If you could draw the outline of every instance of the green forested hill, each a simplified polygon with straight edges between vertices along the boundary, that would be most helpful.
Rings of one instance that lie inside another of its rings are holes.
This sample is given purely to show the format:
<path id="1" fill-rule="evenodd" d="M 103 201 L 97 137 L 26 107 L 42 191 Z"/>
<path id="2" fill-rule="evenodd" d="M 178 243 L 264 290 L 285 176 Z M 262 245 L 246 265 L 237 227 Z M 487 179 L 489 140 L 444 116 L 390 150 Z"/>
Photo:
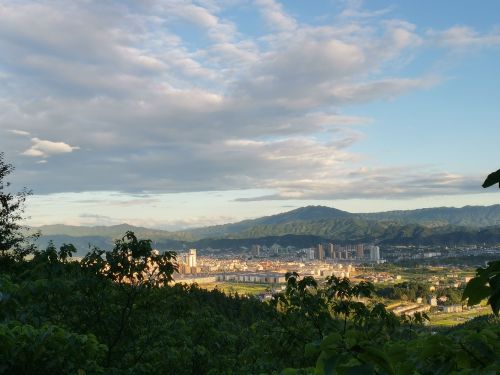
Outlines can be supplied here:
<path id="1" fill-rule="evenodd" d="M 346 235 L 353 231 L 356 235 L 365 230 L 373 230 L 377 231 L 390 225 L 397 225 L 418 224 L 429 227 L 456 226 L 472 227 L 477 228 L 500 225 L 500 204 L 491 206 L 467 206 L 460 208 L 443 207 L 401 211 L 392 211 L 373 213 L 351 213 L 324 206 L 309 206 L 300 208 L 280 214 L 251 220 L 247 220 L 236 223 L 194 229 L 186 231 L 196 238 L 219 237 L 240 237 L 260 235 L 298 234 L 327 235 L 327 233 L 337 232 L 343 227 L 342 233 Z"/>
<path id="2" fill-rule="evenodd" d="M 392 211 L 375 213 L 359 214 L 362 218 L 372 220 L 386 220 L 397 221 L 405 223 L 417 223 L 430 226 L 449 225 L 454 225 L 476 227 L 484 227 L 500 225 L 500 204 L 488 206 L 467 206 L 460 208 L 446 207 L 415 209 L 417 210 L 408 210 Z"/>
<path id="3" fill-rule="evenodd" d="M 175 232 L 133 226 L 126 224 L 111 226 L 81 227 L 77 226 L 51 225 L 38 228 L 42 233 L 41 244 L 45 244 L 51 239 L 57 244 L 72 242 L 80 249 L 87 249 L 89 243 L 108 246 L 126 231 L 130 230 L 144 237 L 152 239 L 158 246 L 168 248 L 181 248 L 185 246 L 224 248 L 247 246 L 257 239 L 264 244 L 271 238 L 278 244 L 281 236 L 295 235 L 286 239 L 286 243 L 298 246 L 307 246 L 310 240 L 302 236 L 313 236 L 336 242 L 352 243 L 357 242 L 373 242 L 389 244 L 448 244 L 481 243 L 495 244 L 500 243 L 500 205 L 483 207 L 441 208 L 362 214 L 353 214 L 332 208 L 319 206 L 309 206 L 276 215 L 235 223 Z"/>
<path id="4" fill-rule="evenodd" d="M 254 244 L 270 246 L 276 244 L 283 246 L 294 246 L 300 248 L 311 247 L 319 243 L 330 242 L 339 244 L 375 242 L 384 245 L 448 245 L 482 244 L 495 245 L 500 244 L 500 226 L 484 228 L 472 228 L 451 226 L 432 228 L 416 224 L 403 225 L 392 223 L 379 223 L 356 220 L 358 226 L 350 222 L 333 222 L 328 221 L 307 223 L 303 222 L 286 224 L 280 226 L 258 227 L 237 237 L 229 238 L 208 238 L 195 241 L 183 241 L 167 239 L 160 239 L 153 241 L 153 246 L 163 250 L 168 249 L 179 250 L 192 247 L 200 249 L 210 248 L 217 249 L 232 249 L 249 248 Z M 42 236 L 37 243 L 42 247 L 46 247 L 51 240 L 58 246 L 64 243 L 73 243 L 78 250 L 78 255 L 83 256 L 89 251 L 89 244 L 108 249 L 112 247 L 112 240 L 104 237 L 92 236 L 73 237 L 64 235 L 50 235 Z"/>
<path id="5" fill-rule="evenodd" d="M 314 221 L 320 219 L 346 219 L 354 216 L 353 214 L 333 208 L 321 206 L 307 206 L 290 211 L 270 216 L 228 224 L 193 229 L 186 231 L 196 238 L 224 237 L 239 233 L 241 233 L 257 226 L 264 226 L 281 225 L 293 222 L 302 221 Z"/>

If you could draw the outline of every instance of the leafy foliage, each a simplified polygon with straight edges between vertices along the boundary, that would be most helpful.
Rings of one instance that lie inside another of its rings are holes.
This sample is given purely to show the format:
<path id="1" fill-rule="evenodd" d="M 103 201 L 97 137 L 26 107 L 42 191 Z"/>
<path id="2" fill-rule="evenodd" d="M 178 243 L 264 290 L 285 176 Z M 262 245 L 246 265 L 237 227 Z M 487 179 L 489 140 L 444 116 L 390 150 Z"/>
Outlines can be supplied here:
<path id="1" fill-rule="evenodd" d="M 37 237 L 37 234 L 28 237 L 24 233 L 26 229 L 21 223 L 24 218 L 24 206 L 26 199 L 31 193 L 29 190 L 25 189 L 17 193 L 13 193 L 8 190 L 10 186 L 10 182 L 5 179 L 13 172 L 14 168 L 11 164 L 5 162 L 4 158 L 4 154 L 0 151 L 0 253 L 4 261 L 9 259 L 7 256 L 14 258 L 22 258 L 34 249 L 28 245 L 29 241 Z"/>
<path id="2" fill-rule="evenodd" d="M 167 284 L 173 280 L 172 275 L 177 270 L 176 257 L 175 252 L 166 251 L 161 255 L 157 250 L 153 250 L 151 246 L 151 240 L 139 240 L 133 232 L 128 231 L 122 239 L 115 241 L 115 245 L 112 251 L 106 251 L 95 248 L 86 255 L 82 262 L 83 266 L 93 271 L 98 275 L 103 276 L 117 283 L 121 284 L 126 283 L 135 286 L 159 286 Z"/>
<path id="3" fill-rule="evenodd" d="M 100 344 L 93 335 L 82 335 L 69 332 L 62 327 L 49 324 L 45 324 L 38 328 L 25 324 L 12 322 L 8 324 L 0 324 L 0 373 L 23 374 L 31 374 L 35 375 L 42 374 L 67 373 L 102 373 L 102 367 L 98 364 L 102 359 L 106 349 L 104 345 Z"/>
<path id="4" fill-rule="evenodd" d="M 488 303 L 491 307 L 494 314 L 498 316 L 500 308 L 500 261 L 492 261 L 494 262 L 489 262 L 487 268 L 478 268 L 475 277 L 469 281 L 464 291 L 462 299 L 467 299 L 469 306 L 479 304 L 482 300 L 487 299 Z"/>

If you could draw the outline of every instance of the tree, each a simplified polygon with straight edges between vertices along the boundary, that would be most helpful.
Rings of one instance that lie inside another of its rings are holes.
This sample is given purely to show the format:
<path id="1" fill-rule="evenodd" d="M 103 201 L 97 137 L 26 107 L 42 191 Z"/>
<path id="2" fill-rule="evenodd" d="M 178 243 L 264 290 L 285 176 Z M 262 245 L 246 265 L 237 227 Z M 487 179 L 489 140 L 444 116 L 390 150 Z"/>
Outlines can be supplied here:
<path id="1" fill-rule="evenodd" d="M 489 174 L 485 180 L 482 186 L 484 187 L 482 188 L 487 188 L 497 183 L 499 183 L 499 188 L 500 186 L 500 170 L 496 170 L 498 171 Z"/>
<path id="2" fill-rule="evenodd" d="M 49 324 L 45 324 L 40 327 L 35 327 L 17 322 L 12 322 L 8 324 L 0 323 L 0 374 L 14 374 L 39 375 L 63 373 L 82 374 L 94 374 L 103 372 L 99 363 L 106 352 L 106 347 L 98 342 L 93 334 L 88 335 L 71 332 L 60 326 Z"/>
<path id="3" fill-rule="evenodd" d="M 494 314 L 498 316 L 500 309 L 500 261 L 491 261 L 486 268 L 478 268 L 476 271 L 476 276 L 468 282 L 464 291 L 462 298 L 462 300 L 467 299 L 469 306 L 480 303 L 484 299 L 488 299 L 488 303 L 491 307 Z M 500 187 L 500 170 L 498 170 L 488 175 L 482 186 L 486 188 L 498 183 Z"/>
<path id="4" fill-rule="evenodd" d="M 468 306 L 480 303 L 484 299 L 488 299 L 488 303 L 491 307 L 494 314 L 498 316 L 500 309 L 500 261 L 492 261 L 494 262 L 489 262 L 486 268 L 479 267 L 476 271 L 476 276 L 469 281 L 463 293 L 462 300 L 468 299 Z"/>
<path id="5" fill-rule="evenodd" d="M 150 240 L 138 239 L 133 232 L 129 231 L 120 239 L 116 240 L 114 248 L 110 251 L 106 251 L 95 248 L 85 256 L 81 263 L 82 266 L 93 274 L 106 281 L 110 281 L 117 286 L 116 290 L 122 301 L 116 304 L 116 311 L 112 314 L 116 319 L 108 323 L 111 332 L 107 341 L 108 350 L 106 362 L 108 366 L 119 357 L 124 355 L 129 350 L 118 348 L 126 338 L 133 341 L 138 340 L 138 336 L 134 335 L 129 329 L 138 318 L 135 314 L 138 312 L 138 300 L 147 294 L 146 290 L 166 286 L 173 280 L 172 274 L 178 270 L 175 252 L 166 251 L 162 254 L 152 248 Z"/>
<path id="6" fill-rule="evenodd" d="M 82 264 L 87 268 L 91 269 L 99 275 L 103 276 L 119 284 L 123 284 L 141 287 L 157 287 L 165 285 L 173 280 L 172 275 L 178 270 L 178 266 L 176 262 L 176 253 L 171 251 L 166 251 L 162 254 L 152 248 L 151 244 L 151 240 L 138 239 L 133 232 L 127 231 L 123 238 L 115 241 L 115 245 L 112 251 L 106 251 L 95 248 L 84 257 Z"/>
<path id="7" fill-rule="evenodd" d="M 12 172 L 15 168 L 10 164 L 5 162 L 4 157 L 4 153 L 0 152 L 0 254 L 3 258 L 7 256 L 22 259 L 28 254 L 33 251 L 33 245 L 29 243 L 38 236 L 38 234 L 28 235 L 26 233 L 28 228 L 20 224 L 24 217 L 25 202 L 27 197 L 33 193 L 25 187 L 22 191 L 15 193 L 9 192 L 10 182 L 5 180 Z"/>

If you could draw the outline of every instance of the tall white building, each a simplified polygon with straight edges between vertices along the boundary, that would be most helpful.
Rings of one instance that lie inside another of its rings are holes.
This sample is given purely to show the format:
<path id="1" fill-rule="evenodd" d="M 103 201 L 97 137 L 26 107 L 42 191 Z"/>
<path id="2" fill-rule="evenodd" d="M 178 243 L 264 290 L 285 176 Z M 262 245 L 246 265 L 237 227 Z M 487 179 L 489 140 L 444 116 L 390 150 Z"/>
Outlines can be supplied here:
<path id="1" fill-rule="evenodd" d="M 371 246 L 370 249 L 370 259 L 373 261 L 379 261 L 380 259 L 380 250 L 379 246 Z"/>
<path id="2" fill-rule="evenodd" d="M 196 249 L 190 249 L 188 253 L 187 262 L 188 266 L 191 267 L 195 267 L 197 266 L 196 253 Z"/>
<path id="3" fill-rule="evenodd" d="M 259 245 L 252 245 L 251 249 L 252 255 L 257 256 L 257 257 L 260 256 L 261 250 L 261 246 Z"/>
<path id="4" fill-rule="evenodd" d="M 310 248 L 308 249 L 307 249 L 306 253 L 307 255 L 309 260 L 314 260 L 315 256 L 315 250 L 314 248 Z"/>

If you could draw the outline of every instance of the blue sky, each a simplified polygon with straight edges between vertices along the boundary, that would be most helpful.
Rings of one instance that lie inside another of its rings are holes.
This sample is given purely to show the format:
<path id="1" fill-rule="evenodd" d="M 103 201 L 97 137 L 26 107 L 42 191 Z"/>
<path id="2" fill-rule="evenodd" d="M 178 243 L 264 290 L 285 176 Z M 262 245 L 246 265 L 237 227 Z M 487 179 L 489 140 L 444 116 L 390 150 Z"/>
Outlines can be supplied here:
<path id="1" fill-rule="evenodd" d="M 305 1 L 244 0 L 86 1 L 17 1 L 0 0 L 0 147 L 15 166 L 14 187 L 27 186 L 35 190 L 27 208 L 33 224 L 65 223 L 86 225 L 128 223 L 170 229 L 215 224 L 276 213 L 311 204 L 322 204 L 354 212 L 441 206 L 485 205 L 499 202 L 499 192 L 479 187 L 486 174 L 498 168 L 497 146 L 500 135 L 498 100 L 500 93 L 500 22 L 498 1 L 364 1 L 357 0 Z"/>

